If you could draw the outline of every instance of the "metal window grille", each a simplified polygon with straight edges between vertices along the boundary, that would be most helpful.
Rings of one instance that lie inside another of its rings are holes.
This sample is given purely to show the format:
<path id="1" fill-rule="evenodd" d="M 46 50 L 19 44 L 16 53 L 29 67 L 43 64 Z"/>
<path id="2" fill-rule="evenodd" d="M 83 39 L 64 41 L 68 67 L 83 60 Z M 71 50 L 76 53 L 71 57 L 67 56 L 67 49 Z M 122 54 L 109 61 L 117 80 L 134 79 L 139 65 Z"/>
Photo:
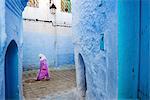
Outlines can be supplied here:
<path id="1" fill-rule="evenodd" d="M 62 12 L 66 12 L 71 13 L 71 1 L 69 0 L 61 0 L 61 10 Z"/>
<path id="2" fill-rule="evenodd" d="M 29 0 L 27 4 L 29 7 L 34 7 L 38 8 L 39 6 L 39 0 Z"/>

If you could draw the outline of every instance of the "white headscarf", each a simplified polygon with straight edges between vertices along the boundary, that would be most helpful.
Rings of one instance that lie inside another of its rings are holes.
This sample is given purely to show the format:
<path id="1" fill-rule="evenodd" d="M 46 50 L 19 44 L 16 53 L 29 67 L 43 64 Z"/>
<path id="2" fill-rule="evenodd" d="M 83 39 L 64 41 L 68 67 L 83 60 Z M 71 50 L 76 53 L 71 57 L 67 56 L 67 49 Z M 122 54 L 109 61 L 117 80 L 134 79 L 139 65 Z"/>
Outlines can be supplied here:
<path id="1" fill-rule="evenodd" d="M 46 60 L 47 59 L 45 55 L 43 54 L 39 54 L 40 60 L 40 61 L 45 59 Z"/>

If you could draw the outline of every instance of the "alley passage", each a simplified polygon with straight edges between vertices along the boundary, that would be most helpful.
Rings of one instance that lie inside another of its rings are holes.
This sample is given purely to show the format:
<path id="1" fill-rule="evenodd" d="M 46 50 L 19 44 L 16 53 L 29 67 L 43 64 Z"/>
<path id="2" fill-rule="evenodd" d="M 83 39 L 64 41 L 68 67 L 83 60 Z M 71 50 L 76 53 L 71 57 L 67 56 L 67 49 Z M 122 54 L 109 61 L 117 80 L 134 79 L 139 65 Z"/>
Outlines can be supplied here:
<path id="1" fill-rule="evenodd" d="M 23 94 L 25 99 L 31 99 L 31 98 L 33 99 L 40 98 L 44 97 L 49 96 L 53 97 L 54 95 L 59 94 L 57 95 L 64 93 L 64 94 L 75 89 L 76 85 L 75 80 L 75 70 L 73 69 L 69 70 L 65 70 L 57 71 L 59 70 L 50 71 L 51 75 L 51 80 L 47 81 L 45 80 L 39 81 L 35 81 L 36 77 L 37 71 L 33 70 L 31 71 L 27 71 L 23 72 Z"/>

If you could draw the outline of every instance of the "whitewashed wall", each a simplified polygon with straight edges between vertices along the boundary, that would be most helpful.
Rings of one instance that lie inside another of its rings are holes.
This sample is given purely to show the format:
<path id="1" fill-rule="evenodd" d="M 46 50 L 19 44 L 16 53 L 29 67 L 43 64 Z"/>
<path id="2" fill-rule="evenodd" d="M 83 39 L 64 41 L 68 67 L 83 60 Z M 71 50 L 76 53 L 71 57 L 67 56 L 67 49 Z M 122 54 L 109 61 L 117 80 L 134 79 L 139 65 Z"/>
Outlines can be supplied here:
<path id="1" fill-rule="evenodd" d="M 39 0 L 39 8 L 36 8 L 27 6 L 24 11 L 23 14 L 23 18 L 30 18 L 37 19 L 48 20 L 52 20 L 53 22 L 54 18 L 54 14 L 53 16 L 50 12 L 49 5 L 49 0 Z M 62 23 L 66 22 L 66 24 L 72 24 L 72 14 L 70 13 L 66 13 L 61 11 L 61 0 L 56 0 L 55 2 L 56 8 L 57 6 L 56 15 L 56 19 L 57 23 Z"/>

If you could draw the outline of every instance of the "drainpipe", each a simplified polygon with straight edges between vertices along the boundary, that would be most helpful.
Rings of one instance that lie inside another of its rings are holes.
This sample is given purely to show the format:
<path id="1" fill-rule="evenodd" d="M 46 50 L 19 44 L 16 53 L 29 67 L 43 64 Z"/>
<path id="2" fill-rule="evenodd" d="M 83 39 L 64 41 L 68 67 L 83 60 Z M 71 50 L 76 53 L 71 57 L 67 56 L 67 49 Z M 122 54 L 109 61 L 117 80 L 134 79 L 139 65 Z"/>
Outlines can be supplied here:
<path id="1" fill-rule="evenodd" d="M 56 14 L 54 14 L 54 22 L 55 26 L 54 29 L 55 39 L 54 43 L 55 53 L 55 66 L 57 67 L 58 66 L 57 55 L 58 51 L 57 53 L 57 32 L 56 19 Z"/>
<path id="2" fill-rule="evenodd" d="M 58 66 L 57 59 L 57 33 L 56 20 L 56 9 L 57 9 L 55 5 L 56 1 L 54 3 L 54 0 L 53 1 L 53 3 L 51 3 L 51 2 L 50 0 L 51 5 L 50 3 L 50 11 L 51 13 L 54 17 L 54 33 L 55 35 L 54 40 L 55 38 L 54 42 L 55 56 L 55 58 L 54 63 L 56 67 Z"/>

